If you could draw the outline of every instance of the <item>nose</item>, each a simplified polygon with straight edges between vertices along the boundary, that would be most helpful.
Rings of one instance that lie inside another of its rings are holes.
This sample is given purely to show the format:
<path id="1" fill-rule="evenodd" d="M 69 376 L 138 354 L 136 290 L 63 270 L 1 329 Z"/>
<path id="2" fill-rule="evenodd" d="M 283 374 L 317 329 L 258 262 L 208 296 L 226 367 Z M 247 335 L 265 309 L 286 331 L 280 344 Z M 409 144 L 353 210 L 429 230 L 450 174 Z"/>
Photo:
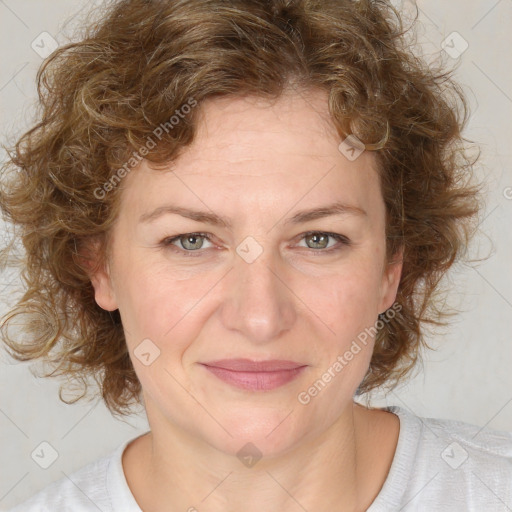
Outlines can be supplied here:
<path id="1" fill-rule="evenodd" d="M 221 317 L 224 327 L 229 330 L 238 331 L 244 338 L 253 343 L 260 344 L 265 344 L 280 337 L 285 332 L 291 329 L 296 320 L 296 304 L 298 299 L 294 294 L 287 278 L 286 270 L 277 263 L 278 258 L 264 252 L 256 260 L 250 263 L 239 257 L 235 259 L 234 267 L 227 277 L 225 292 L 226 297 L 222 305 Z"/>

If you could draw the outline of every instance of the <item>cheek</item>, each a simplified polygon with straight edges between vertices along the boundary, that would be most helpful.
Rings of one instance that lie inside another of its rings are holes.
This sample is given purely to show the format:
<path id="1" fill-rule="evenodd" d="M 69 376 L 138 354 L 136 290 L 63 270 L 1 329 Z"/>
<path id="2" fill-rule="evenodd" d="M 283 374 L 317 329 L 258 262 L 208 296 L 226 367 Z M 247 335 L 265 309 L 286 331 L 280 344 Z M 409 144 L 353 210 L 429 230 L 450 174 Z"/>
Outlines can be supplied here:
<path id="1" fill-rule="evenodd" d="M 128 261 L 124 273 L 121 268 L 118 289 L 118 302 L 128 343 L 132 346 L 145 338 L 154 339 L 155 343 L 161 344 L 165 338 L 173 337 L 173 333 L 183 324 L 187 323 L 186 318 L 193 310 L 202 297 L 206 296 L 209 286 L 205 280 L 189 279 L 177 280 L 173 273 L 161 270 L 156 266 L 138 265 L 134 262 L 131 266 Z"/>
<path id="2" fill-rule="evenodd" d="M 353 267 L 351 272 L 342 272 L 333 279 L 326 282 L 325 293 L 315 293 L 315 309 L 322 322 L 329 326 L 332 335 L 327 335 L 316 345 L 315 350 L 320 356 L 309 385 L 298 398 L 301 404 L 313 402 L 319 407 L 326 403 L 331 403 L 333 415 L 345 404 L 348 396 L 352 397 L 367 371 L 372 355 L 374 343 L 375 325 L 378 318 L 378 286 L 373 273 L 367 268 L 357 270 Z"/>
<path id="3" fill-rule="evenodd" d="M 195 274 L 191 271 L 185 273 L 171 270 L 168 264 L 135 256 L 118 259 L 115 278 L 116 293 L 128 344 L 132 348 L 146 338 L 154 340 L 156 344 L 170 348 L 167 341 L 171 340 L 172 351 L 182 352 L 190 341 L 197 335 L 215 308 L 222 306 L 223 296 L 230 297 L 230 292 L 219 284 L 220 274 L 213 272 Z M 334 350 L 342 351 L 347 344 L 364 329 L 376 321 L 378 313 L 378 293 L 379 285 L 376 259 L 361 253 L 357 258 L 352 258 L 336 269 L 314 277 L 301 274 L 291 276 L 290 288 L 295 291 L 287 298 L 298 312 L 305 307 L 304 314 L 312 317 L 305 321 L 310 324 L 321 322 L 334 332 L 333 342 L 323 346 L 330 352 Z M 297 326 L 303 323 L 304 317 Z"/>
<path id="4" fill-rule="evenodd" d="M 373 266 L 361 264 L 344 268 L 327 279 L 325 279 L 321 288 L 317 288 L 314 294 L 315 310 L 322 312 L 322 319 L 343 337 L 356 334 L 376 321 L 378 316 L 380 282 L 378 277 L 378 273 L 374 262 Z"/>

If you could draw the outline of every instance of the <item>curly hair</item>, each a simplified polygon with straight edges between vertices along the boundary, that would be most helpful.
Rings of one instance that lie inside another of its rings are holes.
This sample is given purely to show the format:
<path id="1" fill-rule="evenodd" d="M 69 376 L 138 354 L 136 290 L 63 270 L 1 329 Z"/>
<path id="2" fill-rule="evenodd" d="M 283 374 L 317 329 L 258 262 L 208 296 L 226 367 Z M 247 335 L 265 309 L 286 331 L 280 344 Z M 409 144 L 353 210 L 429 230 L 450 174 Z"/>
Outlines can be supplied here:
<path id="1" fill-rule="evenodd" d="M 96 304 L 89 271 L 79 256 L 83 247 L 94 241 L 101 251 L 98 266 L 109 260 L 109 234 L 118 213 L 121 186 L 116 188 L 121 169 L 153 138 L 159 139 L 143 156 L 156 169 L 176 158 L 195 138 L 201 105 L 207 99 L 251 95 L 275 100 L 290 86 L 298 92 L 318 88 L 328 92 L 328 109 L 340 138 L 354 135 L 376 154 L 382 194 L 386 209 L 386 243 L 389 262 L 403 248 L 403 268 L 396 299 L 402 308 L 377 333 L 370 367 L 359 389 L 362 393 L 384 385 L 397 386 L 420 358 L 428 325 L 445 325 L 447 313 L 440 298 L 441 278 L 463 254 L 476 229 L 481 189 L 473 180 L 475 159 L 471 159 L 462 132 L 470 115 L 464 92 L 441 63 L 428 63 L 412 52 L 401 14 L 386 0 L 120 0 L 102 6 L 98 19 L 89 22 L 79 40 L 60 47 L 42 63 L 37 75 L 40 114 L 36 124 L 7 149 L 9 160 L 3 165 L 0 205 L 4 218 L 14 226 L 17 239 L 23 241 L 23 295 L 3 318 L 1 335 L 9 353 L 18 360 L 42 359 L 52 366 L 46 376 L 64 376 L 83 391 L 73 402 L 85 396 L 92 376 L 106 405 L 115 414 L 127 414 L 135 403 L 141 403 L 141 387 L 129 357 L 119 311 L 107 312 Z M 8 328 L 20 314 L 29 340 L 20 341 Z M 193 100 L 198 106 L 175 125 L 167 121 Z"/>

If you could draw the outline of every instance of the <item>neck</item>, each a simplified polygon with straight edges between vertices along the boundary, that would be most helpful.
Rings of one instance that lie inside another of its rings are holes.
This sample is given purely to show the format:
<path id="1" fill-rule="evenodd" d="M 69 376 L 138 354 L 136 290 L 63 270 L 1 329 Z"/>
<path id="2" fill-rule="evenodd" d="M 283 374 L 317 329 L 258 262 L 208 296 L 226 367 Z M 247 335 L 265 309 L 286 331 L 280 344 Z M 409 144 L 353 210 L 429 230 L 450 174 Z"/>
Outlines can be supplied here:
<path id="1" fill-rule="evenodd" d="M 123 456 L 123 464 L 128 484 L 141 508 L 146 512 L 174 509 L 192 512 L 206 510 L 213 512 L 239 511 L 250 512 L 293 512 L 301 510 L 329 511 L 334 510 L 346 512 L 366 510 L 378 493 L 383 484 L 392 460 L 398 436 L 398 418 L 390 413 L 369 410 L 356 404 L 350 404 L 336 422 L 318 436 L 299 442 L 284 453 L 262 458 L 256 462 L 248 456 L 244 462 L 238 457 L 221 451 L 177 427 L 151 417 L 151 408 L 148 412 L 152 432 L 129 445 Z"/>

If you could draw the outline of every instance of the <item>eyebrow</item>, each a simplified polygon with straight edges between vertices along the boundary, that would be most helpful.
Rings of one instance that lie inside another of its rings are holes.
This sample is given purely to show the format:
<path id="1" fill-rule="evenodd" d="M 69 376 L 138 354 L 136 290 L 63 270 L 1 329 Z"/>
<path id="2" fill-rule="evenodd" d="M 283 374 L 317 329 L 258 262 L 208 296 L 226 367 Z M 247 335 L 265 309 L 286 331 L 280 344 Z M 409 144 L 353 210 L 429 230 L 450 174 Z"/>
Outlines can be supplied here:
<path id="1" fill-rule="evenodd" d="M 211 212 L 202 211 L 171 205 L 167 205 L 156 208 L 154 211 L 143 214 L 138 221 L 141 223 L 149 223 L 166 214 L 175 214 L 199 222 L 213 225 L 223 227 L 228 229 L 232 227 L 231 221 L 227 218 Z M 358 206 L 345 204 L 346 203 L 337 202 L 330 205 L 312 209 L 299 211 L 283 223 L 286 225 L 303 223 L 334 215 L 351 215 L 368 216 L 367 212 Z"/>

